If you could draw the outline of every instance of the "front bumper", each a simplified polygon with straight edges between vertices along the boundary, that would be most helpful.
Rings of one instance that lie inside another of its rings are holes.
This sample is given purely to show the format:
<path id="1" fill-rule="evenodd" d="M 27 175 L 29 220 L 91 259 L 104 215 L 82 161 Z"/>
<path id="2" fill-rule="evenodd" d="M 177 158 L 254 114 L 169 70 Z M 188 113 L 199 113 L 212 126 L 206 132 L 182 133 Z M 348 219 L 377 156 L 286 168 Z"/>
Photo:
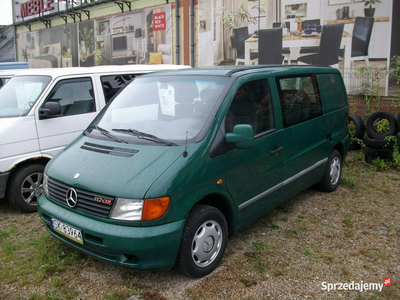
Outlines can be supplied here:
<path id="1" fill-rule="evenodd" d="M 38 212 L 41 218 L 46 223 L 46 228 L 53 236 L 74 248 L 97 259 L 113 264 L 136 269 L 168 269 L 174 266 L 178 252 L 182 233 L 185 220 L 175 222 L 163 225 L 150 227 L 135 227 L 112 224 L 89 218 L 73 212 L 49 201 L 44 194 L 38 199 Z M 82 245 L 73 241 L 54 231 L 51 225 L 50 216 L 81 230 L 83 236 L 84 244 Z"/>
<path id="2" fill-rule="evenodd" d="M 7 183 L 10 173 L 11 172 L 7 172 L 5 173 L 1 173 L 0 176 L 0 199 L 4 198 L 5 196 Z"/>

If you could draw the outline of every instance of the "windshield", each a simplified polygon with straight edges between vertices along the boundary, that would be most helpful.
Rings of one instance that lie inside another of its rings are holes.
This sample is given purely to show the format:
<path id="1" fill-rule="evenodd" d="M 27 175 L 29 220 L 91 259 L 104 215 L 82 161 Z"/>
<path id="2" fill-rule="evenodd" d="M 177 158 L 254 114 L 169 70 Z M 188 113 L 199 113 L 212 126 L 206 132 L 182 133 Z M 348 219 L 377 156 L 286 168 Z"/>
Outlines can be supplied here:
<path id="1" fill-rule="evenodd" d="M 0 118 L 15 117 L 21 117 L 26 116 L 52 78 L 48 76 L 20 76 L 18 77 L 14 77 L 7 82 L 0 91 Z"/>
<path id="2" fill-rule="evenodd" d="M 204 126 L 229 78 L 216 76 L 162 76 L 158 77 L 138 78 L 125 88 L 112 102 L 90 128 L 90 133 L 104 139 L 104 133 L 111 134 L 124 142 L 137 143 L 157 143 L 167 145 L 185 144 L 187 138 L 188 143 L 194 141 Z M 103 135 L 97 129 L 101 128 Z"/>

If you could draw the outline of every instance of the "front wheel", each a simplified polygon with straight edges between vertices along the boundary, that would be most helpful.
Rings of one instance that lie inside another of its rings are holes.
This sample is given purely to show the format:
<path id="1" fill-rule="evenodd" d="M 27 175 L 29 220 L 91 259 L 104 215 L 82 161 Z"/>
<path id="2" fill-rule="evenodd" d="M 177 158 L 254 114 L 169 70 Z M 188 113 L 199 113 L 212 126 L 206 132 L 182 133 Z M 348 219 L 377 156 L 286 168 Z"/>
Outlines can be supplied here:
<path id="1" fill-rule="evenodd" d="M 321 182 L 317 184 L 317 188 L 325 192 L 331 192 L 335 190 L 339 184 L 342 168 L 342 159 L 341 155 L 338 151 L 334 149 L 331 154 L 328 160 L 328 164 L 323 178 Z"/>
<path id="2" fill-rule="evenodd" d="M 43 175 L 45 166 L 41 164 L 32 164 L 16 170 L 14 174 L 9 178 L 9 182 L 7 192 L 7 197 L 13 207 L 21 210 L 25 212 L 36 212 L 37 208 L 37 202 L 39 197 L 43 191 Z"/>
<path id="3" fill-rule="evenodd" d="M 221 211 L 211 206 L 203 205 L 198 205 L 190 213 L 187 219 L 183 232 L 179 251 L 177 264 L 182 273 L 190 277 L 199 278 L 204 276 L 212 272 L 217 267 L 221 260 L 226 247 L 228 235 L 228 227 L 225 217 Z"/>

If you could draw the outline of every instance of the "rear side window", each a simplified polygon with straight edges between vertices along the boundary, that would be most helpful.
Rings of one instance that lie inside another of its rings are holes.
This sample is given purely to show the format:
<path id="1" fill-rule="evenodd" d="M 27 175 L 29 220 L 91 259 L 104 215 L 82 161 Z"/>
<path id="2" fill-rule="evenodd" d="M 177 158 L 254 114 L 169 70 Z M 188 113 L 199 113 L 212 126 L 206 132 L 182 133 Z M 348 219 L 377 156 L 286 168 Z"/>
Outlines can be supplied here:
<path id="1" fill-rule="evenodd" d="M 278 83 L 283 123 L 284 127 L 288 127 L 322 115 L 322 107 L 316 77 L 313 75 L 309 76 L 282 78 L 278 79 Z"/>
<path id="2" fill-rule="evenodd" d="M 115 75 L 101 76 L 100 80 L 101 80 L 104 95 L 106 104 L 121 88 L 123 88 L 131 82 L 137 75 L 138 74 L 132 75 L 134 74 L 125 74 L 121 75 Z"/>
<path id="3" fill-rule="evenodd" d="M 93 87 L 91 78 L 86 78 L 60 80 L 51 92 L 45 103 L 50 102 L 59 102 L 61 107 L 61 113 L 58 117 L 73 115 L 83 114 L 93 112 L 96 110 L 95 105 L 93 94 Z"/>
<path id="4" fill-rule="evenodd" d="M 321 93 L 321 97 L 324 105 L 324 110 L 326 113 L 346 106 L 347 95 L 345 90 L 341 79 L 339 74 L 322 74 L 317 76 L 318 84 L 320 88 Z"/>

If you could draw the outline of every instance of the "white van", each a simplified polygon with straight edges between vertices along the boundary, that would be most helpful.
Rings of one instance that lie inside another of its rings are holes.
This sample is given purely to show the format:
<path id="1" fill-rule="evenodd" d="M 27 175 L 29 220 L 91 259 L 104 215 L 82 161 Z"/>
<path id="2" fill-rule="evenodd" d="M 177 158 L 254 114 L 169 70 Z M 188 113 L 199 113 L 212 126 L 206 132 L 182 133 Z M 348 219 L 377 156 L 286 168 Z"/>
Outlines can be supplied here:
<path id="1" fill-rule="evenodd" d="M 188 68 L 187 66 L 167 65 L 131 65 L 129 66 L 105 66 L 82 68 L 36 69 L 19 70 L 0 91 L 0 199 L 7 198 L 13 206 L 27 212 L 32 212 L 36 211 L 37 200 L 42 192 L 43 171 L 46 164 L 54 155 L 82 132 L 111 98 L 137 76 L 149 72 L 169 69 Z"/>

